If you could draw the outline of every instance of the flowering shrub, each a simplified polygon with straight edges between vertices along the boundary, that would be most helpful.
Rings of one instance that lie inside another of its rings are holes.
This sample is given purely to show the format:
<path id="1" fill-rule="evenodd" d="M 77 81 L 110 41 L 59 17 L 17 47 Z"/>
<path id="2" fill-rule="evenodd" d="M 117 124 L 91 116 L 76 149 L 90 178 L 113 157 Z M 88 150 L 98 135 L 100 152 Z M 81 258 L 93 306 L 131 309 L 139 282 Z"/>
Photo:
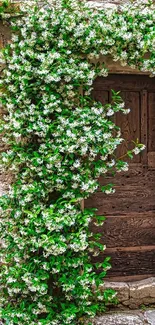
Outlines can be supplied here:
<path id="1" fill-rule="evenodd" d="M 4 49 L 0 59 L 6 64 L 1 83 L 1 99 L 5 112 L 1 125 L 3 140 L 9 149 L 1 154 L 1 165 L 13 172 L 14 180 L 8 193 L 2 196 L 0 200 L 2 213 L 0 234 L 2 238 L 1 261 L 1 317 L 8 325 L 55 325 L 84 324 L 86 318 L 92 317 L 99 311 L 103 311 L 107 302 L 113 299 L 116 294 L 111 290 L 101 292 L 99 287 L 110 266 L 108 258 L 98 264 L 92 265 L 89 254 L 96 255 L 106 247 L 100 243 L 100 235 L 90 233 L 89 223 L 101 224 L 105 217 L 96 216 L 94 210 L 90 209 L 81 210 L 81 202 L 100 187 L 98 177 L 110 171 L 128 170 L 128 164 L 115 156 L 115 152 L 119 144 L 123 141 L 120 130 L 110 118 L 116 112 L 129 113 L 118 93 L 113 93 L 112 102 L 103 106 L 100 102 L 94 101 L 91 96 L 93 82 L 97 76 L 107 77 L 108 69 L 104 64 L 92 63 L 101 55 L 111 55 L 114 61 L 120 60 L 123 65 L 128 64 L 143 71 L 149 70 L 154 75 L 154 54 L 155 38 L 154 23 L 155 13 L 151 3 L 140 8 L 136 5 L 123 6 L 121 15 L 114 9 L 95 11 L 79 0 L 59 0 L 44 3 L 40 6 L 35 4 L 22 8 L 22 16 L 12 24 L 14 31 L 11 44 Z M 135 142 L 135 148 L 127 153 L 130 156 L 137 154 L 145 147 Z M 112 184 L 101 187 L 104 193 L 108 194 L 114 191 Z M 145 53 L 150 52 L 150 57 L 145 60 Z M 95 270 L 99 268 L 102 270 L 98 275 Z"/>
<path id="2" fill-rule="evenodd" d="M 8 6 L 8 1 L 4 1 L 0 3 L 0 17 L 4 17 L 2 16 L 5 15 L 6 10 L 7 12 Z"/>
<path id="3" fill-rule="evenodd" d="M 7 20 L 5 19 L 9 18 L 13 15 L 18 15 L 18 11 L 19 12 L 17 4 L 14 4 L 12 3 L 8 0 L 2 0 L 4 1 L 0 1 L 0 18 Z"/>

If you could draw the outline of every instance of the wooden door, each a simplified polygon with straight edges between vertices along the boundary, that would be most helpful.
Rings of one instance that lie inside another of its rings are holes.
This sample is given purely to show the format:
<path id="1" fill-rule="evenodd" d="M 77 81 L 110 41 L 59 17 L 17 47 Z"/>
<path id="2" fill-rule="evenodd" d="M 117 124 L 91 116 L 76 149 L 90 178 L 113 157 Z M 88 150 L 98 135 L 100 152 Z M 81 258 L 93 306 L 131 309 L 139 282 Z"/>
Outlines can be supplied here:
<path id="1" fill-rule="evenodd" d="M 145 151 L 141 154 L 134 157 L 130 164 L 129 172 L 120 172 L 113 178 L 100 178 L 100 181 L 103 185 L 109 182 L 115 184 L 116 193 L 111 195 L 106 195 L 99 191 L 85 202 L 85 207 L 98 207 L 98 215 L 105 215 L 107 219 L 103 227 L 92 230 L 103 232 L 102 242 L 106 244 L 107 248 L 103 256 L 101 253 L 94 261 L 101 261 L 106 256 L 111 256 L 112 269 L 108 273 L 108 278 L 116 280 L 135 280 L 155 276 L 155 79 L 147 76 L 127 75 L 111 75 L 107 78 L 99 78 L 95 81 L 93 95 L 95 99 L 103 103 L 110 102 L 111 96 L 111 89 L 120 90 L 127 107 L 131 109 L 130 115 L 125 115 L 118 113 L 115 115 L 116 124 L 121 127 L 124 138 L 129 142 L 138 138 L 140 142 L 146 145 Z M 119 156 L 126 151 L 125 145 L 121 145 L 117 152 Z"/>

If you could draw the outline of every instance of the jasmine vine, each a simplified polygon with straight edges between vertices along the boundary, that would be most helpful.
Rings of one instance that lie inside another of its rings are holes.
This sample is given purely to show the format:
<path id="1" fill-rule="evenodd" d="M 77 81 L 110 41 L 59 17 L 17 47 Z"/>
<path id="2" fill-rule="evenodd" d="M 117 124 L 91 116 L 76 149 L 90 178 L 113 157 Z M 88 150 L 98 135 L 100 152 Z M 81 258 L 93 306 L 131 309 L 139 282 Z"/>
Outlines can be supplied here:
<path id="1" fill-rule="evenodd" d="M 8 6 L 8 3 L 5 1 L 3 1 L 0 5 L 0 17 L 2 17 L 6 10 Z"/>
<path id="2" fill-rule="evenodd" d="M 4 22 L 5 21 L 11 18 L 11 16 L 18 15 L 18 6 L 15 4 L 10 2 L 12 1 L 8 0 L 3 0 L 2 2 L 1 0 L 0 7 L 0 20 L 1 18 Z"/>
<path id="3" fill-rule="evenodd" d="M 1 316 L 5 323 L 11 325 L 68 325 L 82 324 L 96 315 L 98 311 L 104 311 L 107 303 L 115 299 L 115 293 L 111 290 L 100 291 L 100 287 L 110 266 L 108 257 L 100 263 L 91 264 L 91 255 L 97 256 L 106 247 L 100 243 L 100 234 L 92 234 L 89 226 L 91 221 L 98 225 L 104 222 L 104 217 L 98 216 L 93 209 L 81 209 L 81 202 L 100 187 L 99 176 L 112 172 L 127 171 L 128 163 L 116 157 L 116 150 L 123 140 L 120 130 L 110 118 L 119 111 L 127 115 L 130 110 L 126 107 L 118 93 L 113 92 L 113 97 L 111 103 L 104 105 L 94 100 L 91 95 L 95 78 L 99 76 L 106 77 L 109 69 L 104 65 L 104 55 L 110 55 L 114 61 L 119 60 L 122 65 L 129 65 L 142 71 L 149 71 L 151 76 L 154 76 L 155 54 L 155 32 L 154 28 L 155 12 L 153 3 L 125 5 L 121 8 L 121 16 L 118 9 L 112 8 L 104 10 L 90 8 L 86 2 L 78 0 L 58 0 L 56 1 L 43 1 L 41 5 L 36 2 L 21 6 L 21 16 L 12 23 L 13 32 L 12 41 L 1 53 L 1 63 L 5 64 L 1 86 L 1 101 L 5 112 L 1 124 L 2 139 L 8 149 L 1 154 L 1 166 L 12 171 L 13 179 L 9 191 L 0 198 L 1 212 L 1 227 L 0 232 L 2 240 L 1 259 Z M 127 153 L 131 158 L 133 154 L 139 154 L 145 147 L 135 140 L 135 147 Z M 109 194 L 115 192 L 111 183 L 102 187 L 103 192 Z M 149 51 L 149 57 L 144 57 Z"/>

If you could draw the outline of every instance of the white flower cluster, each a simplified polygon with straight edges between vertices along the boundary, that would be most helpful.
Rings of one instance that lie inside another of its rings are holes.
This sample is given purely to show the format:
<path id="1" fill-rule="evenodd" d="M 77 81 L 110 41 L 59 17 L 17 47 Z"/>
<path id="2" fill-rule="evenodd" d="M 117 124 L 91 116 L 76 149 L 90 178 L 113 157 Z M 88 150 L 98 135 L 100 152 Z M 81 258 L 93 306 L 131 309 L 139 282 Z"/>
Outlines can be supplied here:
<path id="1" fill-rule="evenodd" d="M 105 301 L 115 296 L 112 290 L 102 295 L 98 288 L 93 294 L 92 287 L 95 283 L 97 287 L 103 281 L 96 273 L 90 259 L 89 250 L 94 257 L 106 248 L 98 239 L 96 247 L 92 242 L 93 235 L 88 227 L 92 218 L 98 226 L 98 220 L 93 209 L 81 211 L 81 201 L 95 192 L 100 185 L 98 180 L 100 176 L 114 170 L 118 172 L 128 170 L 128 164 L 116 158 L 115 153 L 117 148 L 122 142 L 121 132 L 110 118 L 117 112 L 129 113 L 118 94 L 113 93 L 113 102 L 105 105 L 94 100 L 91 96 L 93 82 L 97 76 L 107 77 L 107 67 L 93 62 L 103 55 L 111 55 L 114 61 L 120 60 L 122 65 L 128 64 L 143 71 L 148 70 L 154 75 L 154 55 L 150 54 L 150 58 L 145 60 L 145 52 L 154 53 L 155 42 L 153 22 L 155 15 L 151 5 L 142 7 L 142 11 L 136 9 L 138 4 L 125 6 L 120 16 L 116 9 L 110 9 L 95 11 L 79 0 L 51 0 L 41 4 L 26 3 L 26 7 L 22 5 L 22 16 L 12 24 L 15 29 L 11 44 L 3 52 L 0 59 L 6 66 L 0 86 L 2 88 L 1 101 L 6 113 L 0 127 L 4 141 L 9 149 L 1 154 L 1 165 L 12 170 L 15 175 L 10 191 L 0 199 L 2 214 L 0 231 L 3 243 L 0 255 L 3 266 L 1 281 L 1 294 L 2 318 L 11 325 L 75 325 L 84 315 L 93 316 Z M 107 194 L 115 193 L 112 185 L 105 185 L 102 190 Z M 137 143 L 131 153 L 138 154 L 145 147 Z M 110 266 L 108 262 L 102 262 L 103 277 Z M 94 294 L 99 301 L 94 299 Z"/>

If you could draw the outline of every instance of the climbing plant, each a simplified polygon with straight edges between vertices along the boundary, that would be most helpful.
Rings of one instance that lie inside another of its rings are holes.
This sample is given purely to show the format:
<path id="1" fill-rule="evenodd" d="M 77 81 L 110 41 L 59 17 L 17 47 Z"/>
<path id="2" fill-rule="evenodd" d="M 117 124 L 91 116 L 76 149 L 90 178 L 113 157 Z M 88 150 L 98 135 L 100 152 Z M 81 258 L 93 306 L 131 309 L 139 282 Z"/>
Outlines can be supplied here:
<path id="1" fill-rule="evenodd" d="M 13 16 L 18 15 L 19 11 L 19 6 L 17 4 L 13 3 L 12 2 L 8 0 L 3 0 L 5 1 L 0 1 L 0 19 L 5 20 L 9 19 Z"/>
<path id="2" fill-rule="evenodd" d="M 138 3 L 126 5 L 120 9 L 113 8 L 99 10 L 91 8 L 82 0 L 59 0 L 54 1 L 31 2 L 21 6 L 20 17 L 12 22 L 13 34 L 11 43 L 1 52 L 1 62 L 6 65 L 1 82 L 1 98 L 4 114 L 1 124 L 2 139 L 8 148 L 1 155 L 1 167 L 12 172 L 12 184 L 8 192 L 0 198 L 1 212 L 1 236 L 2 240 L 1 259 L 1 316 L 5 323 L 11 325 L 68 325 L 83 324 L 98 312 L 104 311 L 107 303 L 115 298 L 115 293 L 111 290 L 100 291 L 100 286 L 110 266 L 108 258 L 101 262 L 92 264 L 90 255 L 95 256 L 106 248 L 100 241 L 100 234 L 92 234 L 89 226 L 91 221 L 98 225 L 104 221 L 104 217 L 98 216 L 93 209 L 81 209 L 81 202 L 101 187 L 98 180 L 100 175 L 105 175 L 110 172 L 127 171 L 128 163 L 116 157 L 116 150 L 123 140 L 120 131 L 111 118 L 116 112 L 129 113 L 118 93 L 113 92 L 113 97 L 110 104 L 103 105 L 92 98 L 91 94 L 95 78 L 99 76 L 106 77 L 109 69 L 104 65 L 104 56 L 110 55 L 114 61 L 119 60 L 122 65 L 129 65 L 142 71 L 148 70 L 154 76 L 155 54 L 155 31 L 154 27 L 155 13 L 154 6 L 150 1 L 146 4 Z M 127 155 L 139 154 L 145 147 L 135 139 L 133 150 L 128 151 Z M 108 184 L 100 188 L 106 195 L 114 192 L 113 184 Z"/>
<path id="3" fill-rule="evenodd" d="M 8 1 L 4 1 L 0 3 L 0 17 L 2 17 L 5 13 L 8 8 Z"/>

